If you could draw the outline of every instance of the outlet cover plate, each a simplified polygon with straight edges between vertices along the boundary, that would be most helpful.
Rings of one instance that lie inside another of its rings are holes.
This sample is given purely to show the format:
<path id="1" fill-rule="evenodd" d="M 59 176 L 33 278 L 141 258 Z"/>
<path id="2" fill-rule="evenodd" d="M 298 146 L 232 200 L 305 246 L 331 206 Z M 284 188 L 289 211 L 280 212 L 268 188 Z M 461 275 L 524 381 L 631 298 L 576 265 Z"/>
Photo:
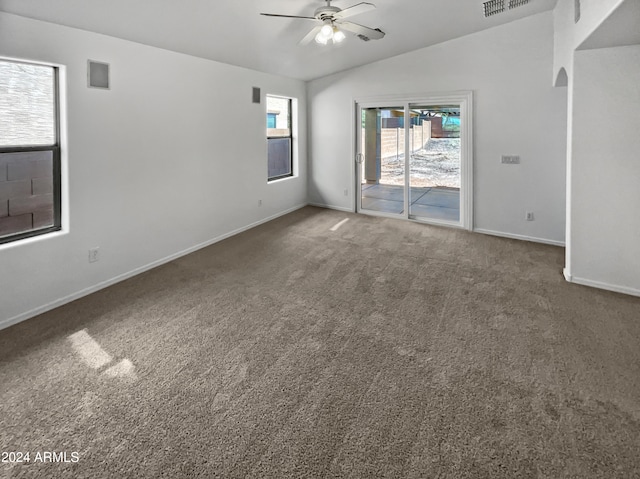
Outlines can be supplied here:
<path id="1" fill-rule="evenodd" d="M 89 263 L 96 262 L 99 260 L 99 249 L 100 248 L 97 247 L 89 249 L 88 258 Z"/>

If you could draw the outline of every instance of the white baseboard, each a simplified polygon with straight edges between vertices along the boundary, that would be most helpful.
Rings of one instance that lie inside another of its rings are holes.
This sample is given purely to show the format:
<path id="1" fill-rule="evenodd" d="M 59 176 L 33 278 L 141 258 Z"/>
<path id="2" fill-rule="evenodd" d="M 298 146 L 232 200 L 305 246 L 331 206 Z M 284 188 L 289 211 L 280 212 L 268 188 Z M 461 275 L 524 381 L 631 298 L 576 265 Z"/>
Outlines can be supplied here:
<path id="1" fill-rule="evenodd" d="M 567 281 L 572 283 L 615 292 L 635 296 L 640 296 L 640 289 L 606 283 L 587 279 L 574 276 L 571 275 L 567 278 L 567 274 L 564 275 Z"/>
<path id="2" fill-rule="evenodd" d="M 318 203 L 307 203 L 311 206 L 312 206 L 329 209 L 352 213 L 354 212 L 351 208 L 347 208 L 338 206 L 331 205 Z"/>
<path id="3" fill-rule="evenodd" d="M 233 236 L 292 212 L 308 205 L 305 203 L 293 207 L 263 219 L 201 243 L 127 272 L 110 279 L 101 282 L 71 294 L 25 312 L 8 319 L 0 321 L 0 330 L 1 330 L 51 310 L 117 283 L 174 260 Z"/>
<path id="4" fill-rule="evenodd" d="M 564 247 L 565 243 L 561 241 L 551 240 L 548 239 L 508 233 L 478 228 L 474 228 L 473 232 L 495 236 L 527 241 L 558 246 Z"/>
<path id="5" fill-rule="evenodd" d="M 571 274 L 567 268 L 563 268 L 563 273 L 564 277 L 567 282 L 573 282 L 573 278 Z"/>

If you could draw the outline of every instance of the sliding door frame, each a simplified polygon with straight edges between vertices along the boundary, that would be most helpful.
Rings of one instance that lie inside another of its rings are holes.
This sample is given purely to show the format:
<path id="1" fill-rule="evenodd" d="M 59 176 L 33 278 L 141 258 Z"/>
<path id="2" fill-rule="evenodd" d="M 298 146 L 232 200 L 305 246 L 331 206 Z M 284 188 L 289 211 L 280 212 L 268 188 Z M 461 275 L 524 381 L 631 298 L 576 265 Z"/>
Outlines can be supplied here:
<path id="1" fill-rule="evenodd" d="M 406 219 L 423 223 L 443 225 L 462 228 L 472 232 L 473 228 L 473 91 L 455 91 L 451 92 L 402 95 L 387 95 L 372 97 L 354 98 L 352 104 L 353 119 L 352 146 L 353 156 L 350 160 L 355 196 L 354 212 L 372 215 Z M 459 105 L 461 122 L 460 127 L 461 182 L 460 195 L 460 222 L 454 222 L 424 218 L 412 218 L 409 211 L 410 177 L 410 161 L 409 128 L 405 128 L 404 154 L 405 158 L 404 209 L 403 214 L 393 214 L 362 209 L 361 198 L 359 142 L 361 126 L 361 108 L 383 108 L 392 105 L 404 107 L 405 125 L 410 125 L 410 109 L 412 105 Z"/>
<path id="2" fill-rule="evenodd" d="M 361 120 L 363 110 L 373 108 L 400 108 L 405 109 L 405 102 L 397 102 L 392 104 L 386 101 L 368 101 L 366 102 L 356 102 L 355 107 L 356 125 L 354 141 L 355 149 L 355 181 L 356 203 L 356 212 L 370 215 L 401 219 L 406 218 L 406 185 L 404 188 L 404 198 L 405 210 L 401 213 L 394 213 L 365 209 L 362 206 L 362 180 L 360 176 L 362 169 L 361 163 L 364 158 L 363 154 L 359 152 L 359 146 L 361 143 L 361 137 L 362 129 L 357 119 Z M 402 152 L 406 151 L 406 141 L 402 140 Z M 406 183 L 406 174 L 405 176 L 405 185 Z"/>

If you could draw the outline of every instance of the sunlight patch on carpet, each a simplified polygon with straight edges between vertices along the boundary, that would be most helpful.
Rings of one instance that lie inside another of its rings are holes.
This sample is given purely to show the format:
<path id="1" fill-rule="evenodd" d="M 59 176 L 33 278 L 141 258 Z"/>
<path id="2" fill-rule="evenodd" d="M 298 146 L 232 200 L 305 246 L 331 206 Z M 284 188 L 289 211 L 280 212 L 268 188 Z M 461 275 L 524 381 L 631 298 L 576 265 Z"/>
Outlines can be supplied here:
<path id="1" fill-rule="evenodd" d="M 330 227 L 330 231 L 336 231 L 344 224 L 350 219 L 346 218 L 339 222 L 331 228 Z"/>

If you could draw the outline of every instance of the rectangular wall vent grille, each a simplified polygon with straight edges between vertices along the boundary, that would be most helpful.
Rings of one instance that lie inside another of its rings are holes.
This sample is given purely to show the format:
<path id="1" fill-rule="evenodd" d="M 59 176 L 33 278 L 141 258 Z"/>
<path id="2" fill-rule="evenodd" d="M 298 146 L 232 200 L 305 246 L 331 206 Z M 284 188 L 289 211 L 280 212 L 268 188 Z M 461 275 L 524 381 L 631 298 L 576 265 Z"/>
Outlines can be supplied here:
<path id="1" fill-rule="evenodd" d="M 109 76 L 109 64 L 92 60 L 88 60 L 88 86 L 92 88 L 110 89 Z"/>

